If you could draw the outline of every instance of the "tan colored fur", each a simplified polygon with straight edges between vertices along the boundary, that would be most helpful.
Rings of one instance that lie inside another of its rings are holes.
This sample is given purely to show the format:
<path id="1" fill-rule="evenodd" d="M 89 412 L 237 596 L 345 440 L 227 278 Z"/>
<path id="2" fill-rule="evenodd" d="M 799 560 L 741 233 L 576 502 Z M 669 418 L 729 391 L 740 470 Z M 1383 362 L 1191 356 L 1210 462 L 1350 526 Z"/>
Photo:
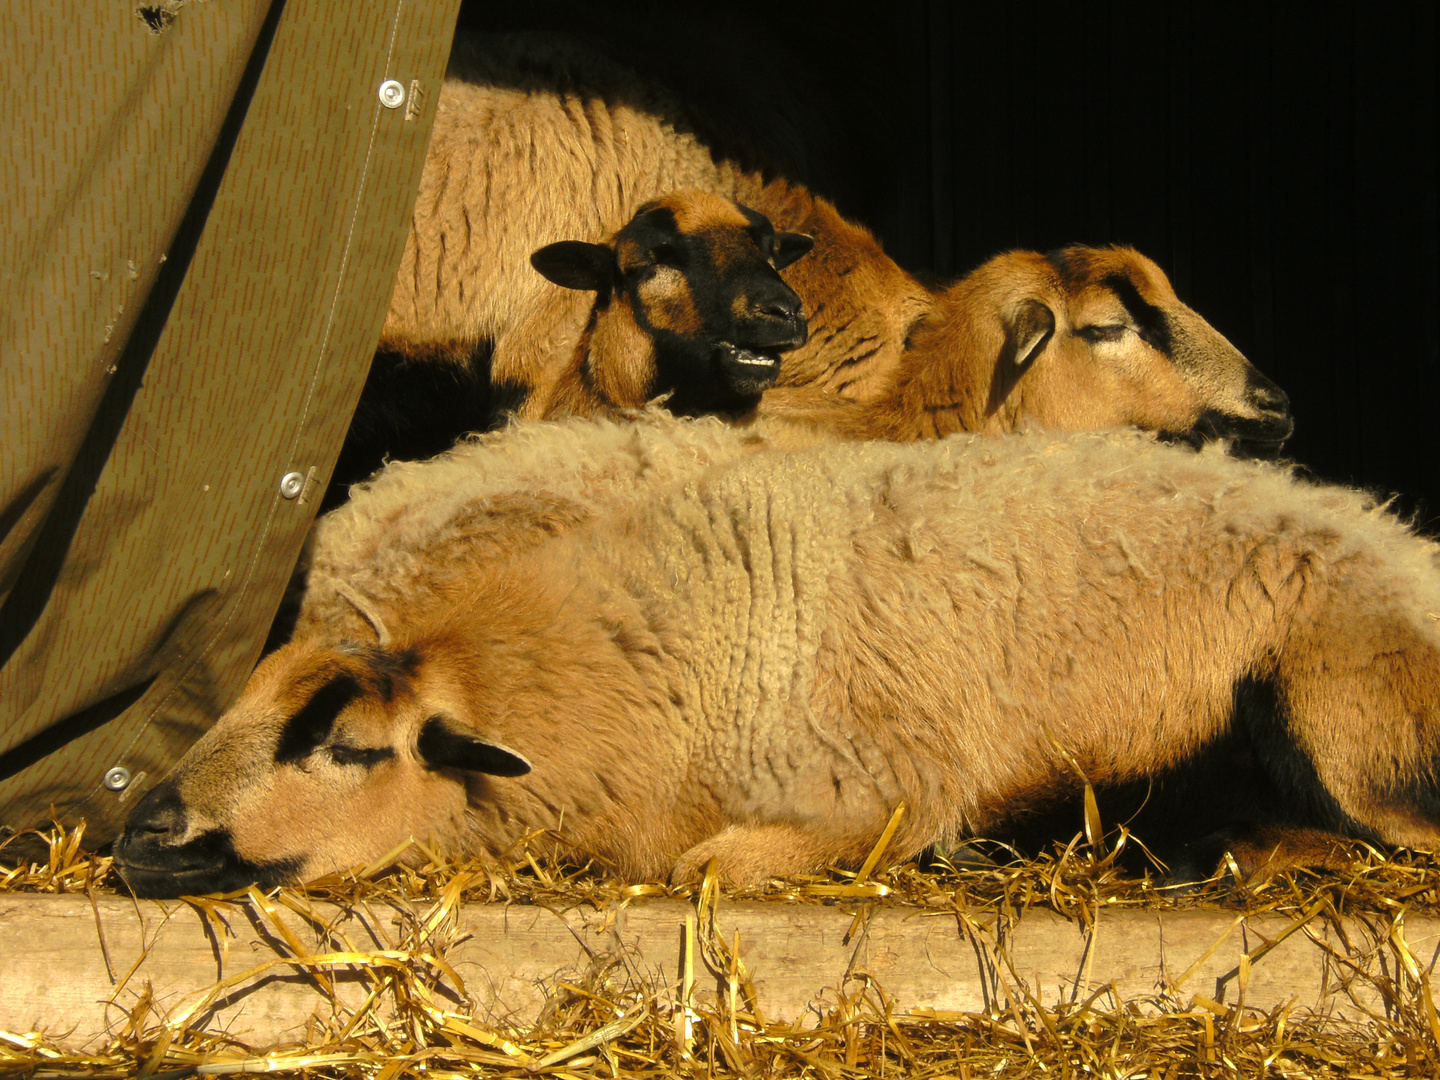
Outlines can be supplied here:
<path id="1" fill-rule="evenodd" d="M 1060 430 L 1096 429 L 1122 424 L 1179 432 L 1207 408 L 1254 420 L 1258 410 L 1245 393 L 1254 370 L 1222 336 L 1180 302 L 1156 264 L 1127 248 L 1096 253 L 1091 283 L 1073 288 L 1036 252 L 1016 252 L 998 257 L 946 290 L 931 292 L 893 262 L 870 233 L 797 184 L 763 178 L 713 154 L 683 125 L 684 106 L 609 59 L 575 44 L 501 36 L 461 41 L 444 84 L 414 218 L 381 344 L 420 356 L 466 355 L 480 339 L 494 340 L 491 378 L 530 390 L 518 413 L 528 418 L 595 414 L 598 401 L 635 409 L 645 402 L 645 382 L 607 367 L 645 344 L 621 310 L 594 331 L 606 347 L 585 339 L 590 298 L 546 282 L 528 266 L 529 252 L 557 239 L 599 240 L 620 228 L 643 202 L 682 187 L 726 195 L 766 215 L 777 229 L 815 236 L 813 251 L 782 272 L 802 300 L 811 329 L 807 343 L 787 353 L 763 409 L 820 424 L 851 437 L 921 438 L 961 431 L 1008 431 L 1025 421 Z M 1121 269 L 1187 327 L 1197 348 L 1190 364 L 1177 364 L 1132 338 L 1121 347 L 1089 348 L 1068 332 L 1090 307 L 1115 304 L 1095 283 L 1110 269 Z M 994 401 L 997 380 L 1019 376 L 1004 370 L 1004 320 L 1022 296 L 1052 304 L 1061 323 L 1043 359 Z M 582 372 L 576 353 L 601 357 Z"/>
<path id="2" fill-rule="evenodd" d="M 405 622 L 410 609 L 426 610 L 440 584 L 485 562 L 501 559 L 608 512 L 770 446 L 800 447 L 824 439 L 783 426 L 773 431 L 763 424 L 743 437 L 714 418 L 682 424 L 653 407 L 621 420 L 518 422 L 502 431 L 471 438 L 429 462 L 395 462 L 352 490 L 350 501 L 318 520 L 306 545 L 300 578 L 305 595 L 294 635 L 369 641 L 370 623 L 344 594 L 347 588 L 378 609 L 387 624 Z"/>
<path id="3" fill-rule="evenodd" d="M 1263 416 L 1250 394 L 1257 372 L 1237 349 L 1176 296 L 1168 278 L 1152 260 L 1127 247 L 1070 249 L 1066 253 L 1088 260 L 1081 280 L 1065 281 L 1050 260 L 1038 253 L 1018 250 L 995 257 L 944 292 L 879 392 L 862 402 L 848 401 L 813 387 L 776 388 L 764 395 L 761 414 L 805 420 L 852 438 L 879 438 L 903 441 L 967 432 L 997 434 L 1034 424 L 1051 430 L 1094 430 L 1128 425 L 1173 433 L 1187 433 L 1207 409 L 1253 420 Z M 1176 361 L 1141 338 L 1116 294 L 1102 282 L 1114 273 L 1133 281 L 1142 297 L 1165 313 L 1177 335 Z M 1019 372 L 1007 347 L 1007 325 L 1025 305 L 1039 305 L 1054 318 L 1053 332 L 1037 357 Z M 1128 326 L 1120 340 L 1091 343 L 1076 334 L 1077 329 L 1115 324 Z"/>
<path id="4" fill-rule="evenodd" d="M 1440 556 L 1359 493 L 1296 481 L 1283 469 L 1163 447 L 1137 436 L 951 438 L 937 443 L 828 445 L 782 455 L 720 432 L 748 449 L 617 502 L 576 530 L 464 568 L 422 596 L 383 656 L 412 655 L 413 671 L 387 705 L 375 694 L 341 712 L 329 740 L 395 748 L 397 757 L 368 770 L 329 764 L 321 748 L 304 767 L 271 764 L 269 747 L 316 670 L 350 663 L 364 680 L 375 656 L 320 625 L 264 661 L 240 701 L 175 769 L 189 830 L 228 829 L 241 856 L 257 862 L 296 858 L 302 877 L 375 857 L 412 834 L 452 848 L 497 853 L 532 828 L 554 828 L 632 876 L 694 876 L 712 856 L 735 881 L 860 862 L 900 799 L 911 808 L 891 850 L 897 856 L 992 829 L 1036 795 L 1070 783 L 1069 756 L 1096 784 L 1137 779 L 1177 766 L 1226 728 L 1238 680 L 1270 679 L 1289 711 L 1285 729 L 1356 832 L 1389 843 L 1435 846 L 1433 762 L 1440 747 Z M 534 771 L 516 779 L 435 774 L 415 758 L 418 725 L 441 713 L 529 758 Z M 634 468 L 635 447 L 617 444 L 615 426 L 595 426 L 593 453 L 576 452 L 585 424 L 528 431 L 581 463 L 615 452 L 622 475 Z M 651 438 L 674 432 L 677 462 L 691 456 L 695 426 L 660 422 Z"/>
<path id="5" fill-rule="evenodd" d="M 829 203 L 781 179 L 769 180 L 713 155 L 683 124 L 680 103 L 593 51 L 561 42 L 504 36 L 459 41 L 441 94 L 413 220 L 382 336 L 382 346 L 414 354 L 463 357 L 481 340 L 493 340 L 492 378 L 540 391 L 521 414 L 545 416 L 552 406 L 549 388 L 566 372 L 589 317 L 590 298 L 547 282 L 529 266 L 530 253 L 553 241 L 579 239 L 597 242 L 619 230 L 643 203 L 680 188 L 723 194 L 766 215 L 778 230 L 813 234 L 817 247 L 781 274 L 804 299 L 811 326 L 810 342 L 786 356 L 781 382 L 818 384 L 847 398 L 864 396 L 872 382 L 898 360 L 907 329 L 929 308 L 929 293 L 885 255 L 869 231 L 843 218 Z"/>

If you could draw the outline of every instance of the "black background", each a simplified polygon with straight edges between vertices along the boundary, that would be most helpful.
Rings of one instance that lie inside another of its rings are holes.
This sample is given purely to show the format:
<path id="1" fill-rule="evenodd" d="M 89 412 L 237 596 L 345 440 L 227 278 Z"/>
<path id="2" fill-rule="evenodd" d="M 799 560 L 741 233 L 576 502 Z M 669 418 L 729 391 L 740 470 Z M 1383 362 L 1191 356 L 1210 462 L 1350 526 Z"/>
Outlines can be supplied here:
<path id="1" fill-rule="evenodd" d="M 462 9 L 462 27 L 584 34 L 682 96 L 705 121 L 696 125 L 715 145 L 808 183 L 875 230 L 896 260 L 921 276 L 954 277 L 1007 247 L 1047 249 L 1071 242 L 1132 244 L 1161 263 L 1181 296 L 1290 393 L 1298 429 L 1286 452 L 1319 475 L 1391 494 L 1431 532 L 1440 531 L 1440 251 L 1438 242 L 1437 5 L 1429 2 L 1341 5 L 1074 3 L 766 3 L 744 0 L 705 5 L 534 0 L 525 4 L 472 4 Z"/>

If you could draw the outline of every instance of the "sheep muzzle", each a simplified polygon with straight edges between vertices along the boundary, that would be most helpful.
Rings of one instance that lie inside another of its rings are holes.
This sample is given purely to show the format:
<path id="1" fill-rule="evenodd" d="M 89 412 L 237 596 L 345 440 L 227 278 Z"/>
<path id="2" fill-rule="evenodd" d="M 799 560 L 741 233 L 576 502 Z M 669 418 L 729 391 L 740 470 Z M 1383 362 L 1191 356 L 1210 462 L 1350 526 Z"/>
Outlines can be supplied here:
<path id="1" fill-rule="evenodd" d="M 260 865 L 239 857 L 228 832 L 222 829 L 208 830 L 186 840 L 187 811 L 174 784 L 166 780 L 147 793 L 135 806 L 114 846 L 114 866 L 137 897 L 167 898 L 236 890 L 258 882 L 263 888 L 294 878 L 300 866 L 292 859 Z"/>

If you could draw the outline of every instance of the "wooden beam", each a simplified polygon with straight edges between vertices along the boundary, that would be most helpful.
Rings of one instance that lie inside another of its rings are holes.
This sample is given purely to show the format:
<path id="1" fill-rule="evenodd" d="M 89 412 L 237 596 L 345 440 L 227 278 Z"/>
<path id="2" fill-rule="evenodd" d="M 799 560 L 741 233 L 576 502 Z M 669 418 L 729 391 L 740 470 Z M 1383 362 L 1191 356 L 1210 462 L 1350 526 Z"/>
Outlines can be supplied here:
<path id="1" fill-rule="evenodd" d="M 444 976 L 455 1006 L 490 1026 L 523 1028 L 535 1021 L 557 980 L 584 983 L 588 969 L 607 965 L 623 979 L 661 991 L 661 1002 L 674 1001 L 684 921 L 694 904 L 678 899 L 636 900 L 622 906 L 560 910 L 524 904 L 470 904 L 425 937 L 426 906 L 389 901 L 353 910 L 314 904 L 312 920 L 268 903 L 269 913 L 246 900 L 217 906 L 218 924 L 187 903 L 86 897 L 0 894 L 0 1028 L 58 1035 L 77 1050 L 94 1047 L 122 1026 L 148 983 L 155 1002 L 148 1023 L 186 1021 L 191 1029 L 227 1032 L 260 1051 L 340 1027 L 371 986 L 362 970 L 328 963 L 305 970 L 280 960 L 301 953 L 386 950 L 443 955 L 464 984 L 463 992 Z M 1440 919 L 1371 917 L 1297 927 L 1282 915 L 1247 917 L 1226 911 L 1101 909 L 1090 926 L 1039 909 L 1002 928 L 994 911 L 926 911 L 903 907 L 721 901 L 714 934 L 727 945 L 736 940 L 766 1020 L 802 1021 L 835 1006 L 840 994 L 879 985 L 897 1013 L 937 1015 L 1005 1009 L 1010 996 L 1024 993 L 1048 1006 L 1085 997 L 1112 983 L 1116 994 L 1153 1012 L 1166 997 L 1173 1007 L 1242 1004 L 1266 1010 L 1294 999 L 1296 1007 L 1350 1019 L 1386 1011 L 1378 985 L 1341 969 L 1331 951 L 1374 973 L 1395 972 L 1399 947 L 1424 971 L 1433 967 L 1440 944 Z M 697 1003 L 728 993 L 727 979 L 695 960 Z M 322 941 L 313 919 L 330 925 L 345 938 Z M 248 971 L 252 973 L 207 1001 L 207 991 Z M 334 1000 L 320 983 L 334 979 Z"/>

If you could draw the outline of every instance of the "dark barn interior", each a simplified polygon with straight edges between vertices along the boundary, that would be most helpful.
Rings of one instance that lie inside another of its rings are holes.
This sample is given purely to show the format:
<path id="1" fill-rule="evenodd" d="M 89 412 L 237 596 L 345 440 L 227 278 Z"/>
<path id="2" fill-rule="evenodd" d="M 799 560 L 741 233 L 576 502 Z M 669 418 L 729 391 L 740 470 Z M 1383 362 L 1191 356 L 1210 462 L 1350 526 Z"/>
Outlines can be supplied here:
<path id="1" fill-rule="evenodd" d="M 1440 404 L 1440 246 L 1437 242 L 1437 63 L 1437 10 L 1433 3 L 1329 6 L 1141 4 L 1103 0 L 991 3 L 726 0 L 701 9 L 667 3 L 537 1 L 521 4 L 471 4 L 462 8 L 461 28 L 583 33 L 694 104 L 711 144 L 808 183 L 875 230 L 896 260 L 919 275 L 956 276 L 1006 247 L 1047 249 L 1070 242 L 1131 244 L 1158 261 L 1187 301 L 1290 394 L 1298 427 L 1287 453 L 1318 475 L 1399 496 L 1398 505 L 1433 532 L 1440 526 L 1440 463 L 1434 420 Z"/>

